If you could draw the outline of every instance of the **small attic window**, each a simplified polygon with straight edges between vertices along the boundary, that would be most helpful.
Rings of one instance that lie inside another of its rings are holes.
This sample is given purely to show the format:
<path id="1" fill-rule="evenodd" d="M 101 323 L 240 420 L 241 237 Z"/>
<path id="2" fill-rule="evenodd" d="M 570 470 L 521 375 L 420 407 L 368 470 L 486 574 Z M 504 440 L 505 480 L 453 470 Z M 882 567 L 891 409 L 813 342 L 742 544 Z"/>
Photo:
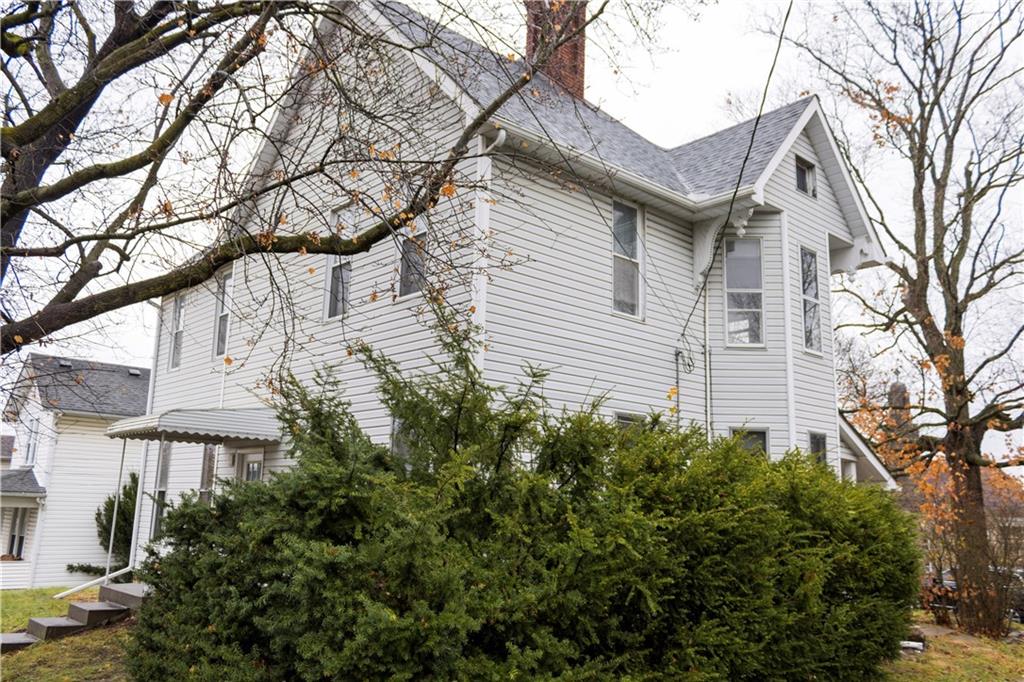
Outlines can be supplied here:
<path id="1" fill-rule="evenodd" d="M 58 363 L 59 367 L 66 368 L 71 368 L 72 364 L 70 360 L 66 360 L 62 359 L 58 361 Z"/>
<path id="2" fill-rule="evenodd" d="M 133 368 L 128 368 L 128 373 L 130 376 L 137 377 L 141 376 L 141 372 L 139 369 Z"/>
<path id="3" fill-rule="evenodd" d="M 796 157 L 796 185 L 798 190 L 813 197 L 817 197 L 816 186 L 816 170 L 814 164 L 800 157 Z"/>

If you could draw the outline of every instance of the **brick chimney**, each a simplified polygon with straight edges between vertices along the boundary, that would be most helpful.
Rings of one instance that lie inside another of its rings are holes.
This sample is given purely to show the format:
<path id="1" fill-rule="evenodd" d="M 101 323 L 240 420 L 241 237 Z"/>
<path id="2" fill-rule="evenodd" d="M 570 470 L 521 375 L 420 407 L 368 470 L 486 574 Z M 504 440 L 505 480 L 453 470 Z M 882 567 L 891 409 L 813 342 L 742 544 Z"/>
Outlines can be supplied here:
<path id="1" fill-rule="evenodd" d="M 586 20 L 586 0 L 526 0 L 527 39 L 526 58 L 532 63 L 538 50 L 559 36 L 578 30 Z M 574 97 L 582 99 L 584 91 L 585 49 L 585 34 L 582 30 L 550 56 L 542 71 L 570 92 Z"/>

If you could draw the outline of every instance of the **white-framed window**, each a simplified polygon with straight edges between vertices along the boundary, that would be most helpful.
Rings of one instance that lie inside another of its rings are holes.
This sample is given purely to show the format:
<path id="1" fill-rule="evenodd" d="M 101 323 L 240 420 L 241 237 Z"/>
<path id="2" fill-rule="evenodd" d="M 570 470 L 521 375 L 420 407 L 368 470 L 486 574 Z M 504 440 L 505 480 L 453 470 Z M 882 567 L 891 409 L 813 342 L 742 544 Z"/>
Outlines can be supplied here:
<path id="1" fill-rule="evenodd" d="M 154 538 L 159 537 L 162 529 L 162 521 L 167 509 L 167 490 L 172 451 L 172 442 L 160 442 L 159 450 L 156 482 L 154 494 L 154 503 L 152 535 Z"/>
<path id="2" fill-rule="evenodd" d="M 760 346 L 764 344 L 763 284 L 762 267 L 762 246 L 761 239 L 726 239 L 725 250 L 726 333 L 728 345 L 743 345 Z"/>
<path id="3" fill-rule="evenodd" d="M 817 258 L 817 253 L 802 246 L 800 252 L 804 343 L 805 349 L 814 352 L 821 352 L 822 344 L 819 280 Z"/>
<path id="4" fill-rule="evenodd" d="M 328 320 L 345 316 L 349 305 L 350 297 L 350 288 L 352 265 L 350 261 L 337 256 L 328 256 L 328 263 L 325 275 L 325 287 L 324 318 Z"/>
<path id="5" fill-rule="evenodd" d="M 623 429 L 627 429 L 639 425 L 643 423 L 644 419 L 643 415 L 632 413 L 619 412 L 615 414 L 615 419 L 616 425 Z"/>
<path id="6" fill-rule="evenodd" d="M 768 432 L 766 429 L 750 428 L 738 428 L 734 427 L 730 429 L 730 436 L 739 436 L 741 445 L 751 452 L 760 453 L 768 453 Z"/>
<path id="7" fill-rule="evenodd" d="M 422 291 L 426 283 L 429 233 L 429 226 L 426 222 L 425 217 L 421 215 L 418 220 L 425 224 L 417 229 L 409 228 L 402 238 L 400 247 L 399 298 Z"/>
<path id="8" fill-rule="evenodd" d="M 26 466 L 34 465 L 37 457 L 38 448 L 40 433 L 40 421 L 38 416 L 33 416 L 28 419 L 26 434 L 25 461 Z"/>
<path id="9" fill-rule="evenodd" d="M 808 437 L 809 451 L 816 457 L 817 461 L 823 463 L 827 461 L 827 453 L 828 441 L 826 433 L 814 432 L 809 432 Z"/>
<path id="10" fill-rule="evenodd" d="M 230 328 L 230 314 L 233 273 L 229 270 L 217 279 L 216 304 L 215 355 L 219 357 L 226 355 Z"/>
<path id="11" fill-rule="evenodd" d="M 637 207 L 620 201 L 613 201 L 613 311 L 638 318 L 642 316 L 642 255 L 641 242 L 643 229 L 641 214 Z"/>
<path id="12" fill-rule="evenodd" d="M 257 482 L 263 480 L 264 457 L 264 451 L 262 447 L 257 449 L 247 450 L 240 452 L 240 465 L 239 476 L 241 480 L 249 482 Z"/>
<path id="13" fill-rule="evenodd" d="M 180 366 L 183 346 L 184 326 L 184 293 L 179 293 L 172 301 L 172 309 L 170 330 L 169 369 L 175 369 Z"/>
<path id="14" fill-rule="evenodd" d="M 205 504 L 210 504 L 212 500 L 213 488 L 216 476 L 217 452 L 218 446 L 211 444 L 204 444 L 202 463 L 200 475 L 199 496 L 199 500 Z"/>
<path id="15" fill-rule="evenodd" d="M 796 186 L 798 190 L 813 197 L 817 197 L 816 184 L 816 169 L 814 164 L 798 156 L 797 155 L 795 163 L 796 181 Z"/>
<path id="16" fill-rule="evenodd" d="M 12 509 L 6 554 L 22 559 L 25 546 L 28 518 L 30 512 L 30 508 L 16 507 Z"/>
<path id="17" fill-rule="evenodd" d="M 856 461 L 843 459 L 841 463 L 841 476 L 842 480 L 855 483 L 857 480 L 857 470 Z"/>

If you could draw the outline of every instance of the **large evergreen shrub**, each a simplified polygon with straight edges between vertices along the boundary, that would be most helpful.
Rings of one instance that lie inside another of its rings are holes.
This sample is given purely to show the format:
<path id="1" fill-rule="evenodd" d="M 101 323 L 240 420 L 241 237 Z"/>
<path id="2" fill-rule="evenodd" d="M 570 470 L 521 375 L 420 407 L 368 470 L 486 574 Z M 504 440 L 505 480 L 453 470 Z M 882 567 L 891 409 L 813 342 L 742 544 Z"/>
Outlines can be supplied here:
<path id="1" fill-rule="evenodd" d="M 864 679 L 897 650 L 918 588 L 911 522 L 882 490 L 841 483 L 826 469 L 796 454 L 776 463 L 742 449 L 734 439 L 707 443 L 699 429 L 676 430 L 656 417 L 625 431 L 590 411 L 549 413 L 538 395 L 543 373 L 529 371 L 520 387 L 507 391 L 483 384 L 472 363 L 464 335 L 445 338 L 445 362 L 430 377 L 408 378 L 385 358 L 365 348 L 359 352 L 379 376 L 382 399 L 403 424 L 393 451 L 371 442 L 354 421 L 333 382 L 323 377 L 312 392 L 293 382 L 284 387 L 279 413 L 290 432 L 296 467 L 264 484 L 231 483 L 212 506 L 185 502 L 169 513 L 164 525 L 171 552 L 150 558 L 143 577 L 155 588 L 135 630 L 129 665 L 137 680 L 497 679 Z"/>

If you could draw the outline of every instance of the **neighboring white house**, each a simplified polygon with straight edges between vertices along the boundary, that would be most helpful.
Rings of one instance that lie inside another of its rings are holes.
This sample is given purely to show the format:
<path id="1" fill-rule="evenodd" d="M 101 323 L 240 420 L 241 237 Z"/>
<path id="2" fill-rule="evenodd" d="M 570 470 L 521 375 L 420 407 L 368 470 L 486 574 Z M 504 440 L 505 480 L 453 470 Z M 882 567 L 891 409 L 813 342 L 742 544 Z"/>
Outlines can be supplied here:
<path id="1" fill-rule="evenodd" d="M 34 354 L 28 356 L 4 409 L 4 420 L 15 427 L 15 440 L 10 468 L 0 473 L 0 585 L 1 589 L 69 585 L 90 577 L 65 570 L 68 563 L 104 565 L 107 554 L 97 538 L 95 510 L 116 490 L 122 453 L 121 444 L 106 437 L 104 432 L 115 420 L 145 412 L 149 369 Z M 130 442 L 125 452 L 124 480 L 130 471 L 137 471 L 142 447 Z"/>
<path id="2" fill-rule="evenodd" d="M 334 365 L 354 413 L 371 438 L 386 444 L 393 421 L 376 396 L 375 381 L 346 350 L 355 339 L 368 341 L 409 371 L 427 370 L 436 347 L 420 316 L 422 279 L 436 277 L 430 262 L 469 264 L 473 277 L 448 289 L 445 301 L 480 325 L 485 345 L 478 358 L 487 382 L 516 383 L 526 362 L 552 369 L 544 394 L 554 408 L 579 406 L 603 394 L 607 416 L 624 420 L 659 410 L 718 434 L 740 433 L 775 458 L 796 447 L 821 453 L 843 478 L 894 484 L 859 436 L 837 414 L 829 275 L 877 265 L 885 258 L 816 97 L 802 99 L 762 116 L 742 180 L 739 176 L 755 124 L 751 120 L 673 149 L 658 147 L 582 99 L 582 48 L 559 56 L 563 82 L 537 73 L 526 96 L 512 99 L 494 115 L 476 147 L 480 154 L 457 169 L 475 188 L 442 199 L 423 222 L 423 231 L 342 260 L 306 254 L 238 261 L 212 281 L 162 301 L 150 414 L 114 425 L 110 435 L 147 441 L 144 482 L 154 499 L 172 501 L 187 490 L 208 490 L 217 477 L 265 478 L 268 472 L 289 466 L 273 416 L 260 400 L 269 395 L 268 376 L 285 365 L 302 380 L 324 365 Z M 409 105 L 430 107 L 434 132 L 424 146 L 443 150 L 477 111 L 518 75 L 520 66 L 394 2 L 347 5 L 364 26 L 419 50 L 395 53 L 404 62 Z M 274 124 L 275 152 L 260 155 L 265 169 L 278 167 L 282 155 L 322 153 L 297 122 L 324 114 L 321 104 L 298 102 Z M 302 217 L 305 203 L 337 207 L 338 221 L 357 226 L 362 217 L 328 186 L 295 187 L 275 210 Z M 157 529 L 161 520 L 147 497 L 137 529 L 143 541 Z M 279 283 L 286 282 L 291 306 L 279 305 Z M 515 253 L 521 263 L 501 268 L 505 253 Z M 287 229 L 315 229 L 292 219 Z"/>

